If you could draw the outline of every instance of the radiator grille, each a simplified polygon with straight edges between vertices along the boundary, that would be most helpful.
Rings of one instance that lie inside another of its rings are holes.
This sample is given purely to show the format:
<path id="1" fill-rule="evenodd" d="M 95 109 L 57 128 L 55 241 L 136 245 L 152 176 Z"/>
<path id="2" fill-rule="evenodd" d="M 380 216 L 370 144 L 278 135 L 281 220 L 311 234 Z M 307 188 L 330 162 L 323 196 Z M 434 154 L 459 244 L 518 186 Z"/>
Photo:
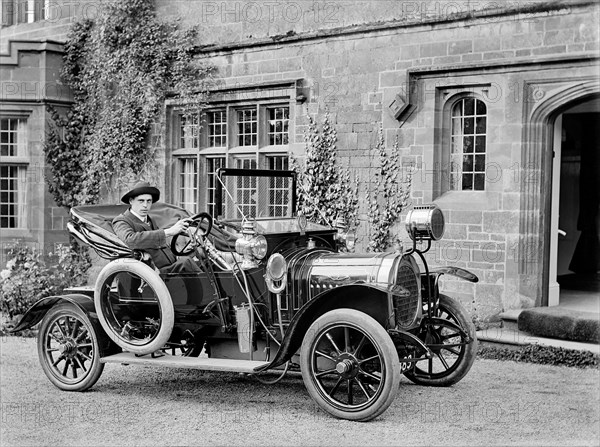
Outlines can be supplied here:
<path id="1" fill-rule="evenodd" d="M 396 284 L 402 286 L 411 293 L 407 296 L 393 296 L 396 324 L 401 327 L 409 327 L 415 320 L 417 316 L 419 303 L 419 294 L 417 277 L 413 269 L 409 264 L 401 263 L 398 269 Z"/>

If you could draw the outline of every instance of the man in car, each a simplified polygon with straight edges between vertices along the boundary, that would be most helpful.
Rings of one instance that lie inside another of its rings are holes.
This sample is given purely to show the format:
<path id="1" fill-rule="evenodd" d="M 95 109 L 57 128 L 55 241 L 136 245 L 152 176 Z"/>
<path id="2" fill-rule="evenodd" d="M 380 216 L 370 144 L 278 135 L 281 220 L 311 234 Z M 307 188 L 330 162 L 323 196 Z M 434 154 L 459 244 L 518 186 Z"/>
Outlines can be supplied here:
<path id="1" fill-rule="evenodd" d="M 122 202 L 130 205 L 129 209 L 113 219 L 112 224 L 114 230 L 118 237 L 131 249 L 143 250 L 149 254 L 157 268 L 163 273 L 197 272 L 202 270 L 190 257 L 183 257 L 178 259 L 169 247 L 167 239 L 187 230 L 189 223 L 189 219 L 181 219 L 169 228 L 159 229 L 148 215 L 153 203 L 158 201 L 160 197 L 160 191 L 146 182 L 139 182 L 121 198 Z"/>

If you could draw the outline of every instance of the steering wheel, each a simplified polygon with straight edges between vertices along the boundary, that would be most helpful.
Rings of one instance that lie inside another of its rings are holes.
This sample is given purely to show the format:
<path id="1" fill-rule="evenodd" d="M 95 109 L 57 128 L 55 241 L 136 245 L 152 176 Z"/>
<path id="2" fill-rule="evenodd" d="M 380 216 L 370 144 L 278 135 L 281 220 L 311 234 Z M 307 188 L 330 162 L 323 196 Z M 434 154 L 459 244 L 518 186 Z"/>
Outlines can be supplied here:
<path id="1" fill-rule="evenodd" d="M 195 251 L 197 244 L 197 236 L 204 238 L 209 234 L 213 226 L 213 218 L 209 213 L 201 212 L 191 217 L 190 227 L 196 227 L 195 231 L 192 232 L 188 227 L 188 234 L 180 233 L 173 237 L 171 243 L 171 251 L 177 256 L 187 256 Z M 188 240 L 184 243 L 182 248 L 178 248 L 182 245 L 179 239 L 181 237 L 186 237 Z M 206 222 L 205 229 L 200 225 Z"/>

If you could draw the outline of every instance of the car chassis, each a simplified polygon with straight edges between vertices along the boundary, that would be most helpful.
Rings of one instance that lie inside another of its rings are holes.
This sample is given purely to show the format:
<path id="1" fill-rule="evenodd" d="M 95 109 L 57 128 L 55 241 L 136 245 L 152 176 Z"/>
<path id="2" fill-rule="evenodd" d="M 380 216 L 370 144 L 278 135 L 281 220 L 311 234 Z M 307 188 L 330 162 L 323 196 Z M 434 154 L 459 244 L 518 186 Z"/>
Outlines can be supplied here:
<path id="1" fill-rule="evenodd" d="M 41 366 L 52 383 L 62 390 L 83 391 L 95 385 L 106 363 L 135 364 L 247 373 L 266 383 L 277 383 L 289 370 L 300 369 L 307 391 L 320 407 L 335 417 L 366 422 L 383 413 L 395 399 L 401 373 L 418 385 L 449 386 L 464 378 L 476 357 L 477 341 L 472 320 L 459 302 L 439 292 L 439 276 L 447 274 L 477 283 L 477 276 L 459 267 L 429 268 L 424 255 L 444 233 L 444 215 L 436 205 L 417 205 L 407 214 L 406 225 L 413 246 L 390 253 L 353 254 L 352 236 L 341 222 L 337 229 L 309 222 L 301 215 L 293 216 L 296 202 L 296 174 L 292 171 L 221 169 L 216 174 L 216 220 L 206 213 L 195 214 L 187 233 L 174 237 L 170 246 L 177 255 L 194 256 L 203 271 L 196 273 L 160 274 L 143 252 L 128 248 L 114 233 L 109 222 L 127 206 L 85 206 L 72 208 L 68 230 L 110 262 L 102 269 L 94 285 L 67 289 L 62 295 L 45 297 L 31 306 L 13 332 L 29 328 L 40 322 L 38 352 Z M 186 210 L 167 204 L 155 203 L 150 214 L 162 228 L 190 215 Z M 417 259 L 424 265 L 421 273 Z"/>

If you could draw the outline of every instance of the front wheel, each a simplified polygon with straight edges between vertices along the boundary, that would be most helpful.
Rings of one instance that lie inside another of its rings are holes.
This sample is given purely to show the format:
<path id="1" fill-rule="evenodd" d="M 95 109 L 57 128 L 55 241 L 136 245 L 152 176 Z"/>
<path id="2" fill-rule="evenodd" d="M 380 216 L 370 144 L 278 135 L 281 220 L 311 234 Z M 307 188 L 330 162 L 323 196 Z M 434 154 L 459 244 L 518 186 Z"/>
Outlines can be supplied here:
<path id="1" fill-rule="evenodd" d="M 401 373 L 397 352 L 389 335 L 377 321 L 365 313 L 350 309 L 337 309 L 324 314 L 313 323 L 306 334 L 302 345 L 300 360 L 303 379 L 308 392 L 321 408 L 338 418 L 359 421 L 367 421 L 380 415 L 390 406 L 394 399 L 398 388 Z"/>
<path id="2" fill-rule="evenodd" d="M 93 326 L 86 314 L 76 305 L 69 303 L 64 303 L 54 307 L 45 315 L 40 328 L 37 341 L 39 359 L 44 372 L 51 382 L 60 389 L 70 391 L 83 391 L 93 386 L 100 376 L 105 365 L 100 362 L 98 339 Z"/>
<path id="3" fill-rule="evenodd" d="M 467 374 L 474 362 L 477 351 L 477 340 L 475 328 L 464 307 L 457 301 L 445 295 L 440 295 L 437 317 L 434 321 L 429 322 L 424 318 L 418 337 L 433 351 L 433 358 L 416 364 L 414 370 L 404 373 L 408 379 L 417 384 L 431 386 L 449 386 L 458 382 Z"/>

